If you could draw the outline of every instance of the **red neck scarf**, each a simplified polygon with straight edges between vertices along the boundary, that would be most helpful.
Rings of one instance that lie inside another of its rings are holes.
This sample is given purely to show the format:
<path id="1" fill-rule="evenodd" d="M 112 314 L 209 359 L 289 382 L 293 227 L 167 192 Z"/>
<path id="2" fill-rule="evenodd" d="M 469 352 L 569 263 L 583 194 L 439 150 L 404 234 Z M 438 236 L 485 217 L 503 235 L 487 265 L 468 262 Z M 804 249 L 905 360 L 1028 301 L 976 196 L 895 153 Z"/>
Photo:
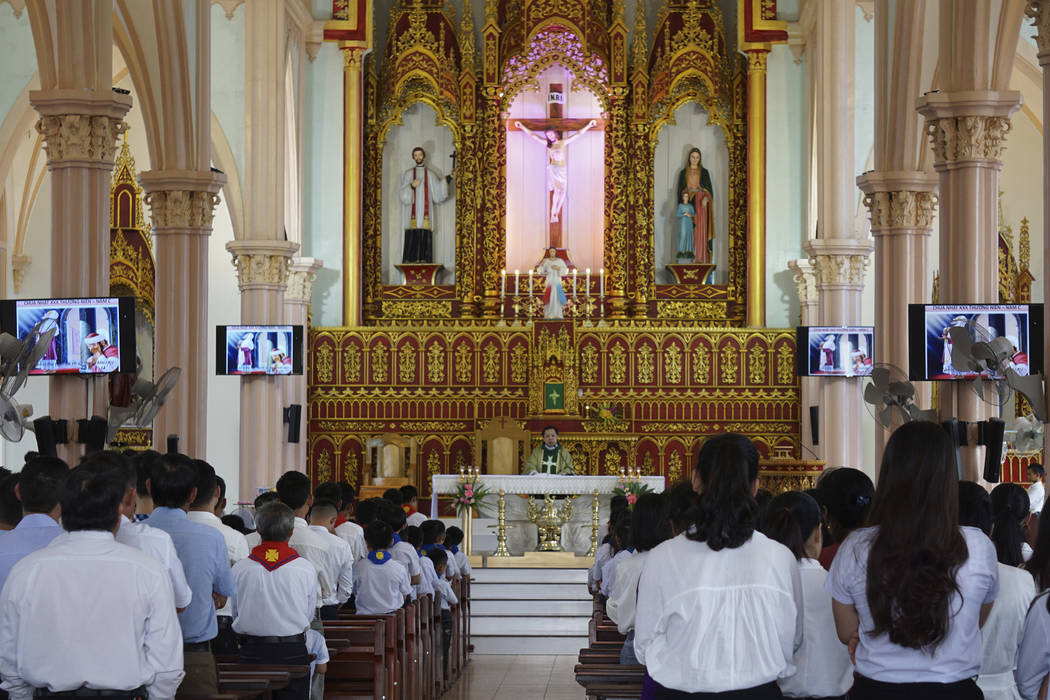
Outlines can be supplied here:
<path id="1" fill-rule="evenodd" d="M 263 541 L 251 550 L 249 557 L 271 572 L 300 557 L 298 553 L 285 542 Z"/>

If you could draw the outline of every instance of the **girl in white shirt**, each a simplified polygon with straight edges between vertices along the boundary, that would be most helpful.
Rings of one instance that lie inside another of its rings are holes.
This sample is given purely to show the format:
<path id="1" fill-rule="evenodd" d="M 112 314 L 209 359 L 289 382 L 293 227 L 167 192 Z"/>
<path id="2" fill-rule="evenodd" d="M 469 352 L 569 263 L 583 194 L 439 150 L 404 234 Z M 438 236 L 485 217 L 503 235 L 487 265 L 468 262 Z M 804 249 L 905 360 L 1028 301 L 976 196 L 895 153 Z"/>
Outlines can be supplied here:
<path id="1" fill-rule="evenodd" d="M 1028 573 L 1005 560 L 1000 552 L 998 565 L 1000 589 L 997 599 L 981 630 L 982 644 L 982 659 L 980 673 L 977 682 L 987 700 L 1021 700 L 1014 679 L 1018 646 L 1026 613 L 1036 593 L 1034 582 Z M 990 496 L 983 487 L 973 482 L 959 482 L 959 519 L 961 525 L 976 527 L 986 534 L 992 533 L 993 509 L 998 488 Z M 1010 548 L 1014 563 L 1019 561 L 1019 547 Z M 1020 491 L 1025 503 L 1023 513 L 1027 516 L 1027 498 L 1020 486 L 1012 485 Z M 1002 501 L 1001 493 L 997 500 Z"/>
<path id="2" fill-rule="evenodd" d="M 622 561 L 617 568 L 615 579 L 607 605 L 607 616 L 617 624 L 618 631 L 626 637 L 621 652 L 620 663 L 630 665 L 638 664 L 633 645 L 635 617 L 639 578 L 649 552 L 671 535 L 666 513 L 664 494 L 648 493 L 639 496 L 631 512 L 631 543 L 635 551 L 633 556 Z"/>
<path id="3" fill-rule="evenodd" d="M 988 614 L 998 592 L 998 567 L 992 542 L 978 529 L 958 526 L 958 481 L 953 445 L 939 424 L 917 421 L 904 424 L 893 433 L 886 446 L 868 522 L 870 526 L 853 532 L 842 544 L 831 567 L 826 586 L 833 599 L 833 611 L 840 640 L 855 650 L 856 676 L 851 700 L 978 700 L 982 694 L 974 680 L 980 671 L 982 649 L 979 625 Z"/>
<path id="4" fill-rule="evenodd" d="M 822 549 L 821 512 L 817 501 L 808 494 L 793 491 L 777 495 L 769 504 L 763 528 L 764 534 L 788 547 L 799 561 L 804 609 L 804 637 L 802 645 L 794 654 L 795 674 L 779 680 L 778 684 L 785 696 L 797 698 L 842 698 L 853 685 L 853 666 L 846 648 L 837 637 L 830 596 L 823 590 L 827 574 L 818 560 Z"/>
<path id="5" fill-rule="evenodd" d="M 1026 700 L 1035 700 L 1046 696 L 1040 694 L 1041 687 L 1050 669 L 1050 596 L 1045 590 L 1032 602 L 1024 623 L 1018 656 L 1016 672 L 1016 681 L 1020 696 Z"/>
<path id="6" fill-rule="evenodd" d="M 1024 567 L 1033 577 L 1038 590 L 1043 591 L 1050 588 L 1050 517 L 1039 517 L 1037 536 L 1033 553 L 1029 560 L 1025 562 Z"/>
<path id="7" fill-rule="evenodd" d="M 801 582 L 797 562 L 789 549 L 755 531 L 757 478 L 751 477 L 747 448 L 754 449 L 744 436 L 729 434 L 709 439 L 700 453 L 702 473 L 707 475 L 692 526 L 684 533 L 657 546 L 648 555 L 639 581 L 634 646 L 639 661 L 646 666 L 642 700 L 729 698 L 762 700 L 783 697 L 775 681 L 794 672 L 793 655 L 802 642 Z M 757 477 L 757 453 L 753 472 Z"/>
<path id="8" fill-rule="evenodd" d="M 1014 483 L 1001 483 L 993 489 L 990 496 L 993 522 L 990 536 L 995 545 L 998 561 L 1012 567 L 1020 566 L 1024 563 L 1025 524 L 1029 516 L 1029 497 L 1023 487 Z"/>

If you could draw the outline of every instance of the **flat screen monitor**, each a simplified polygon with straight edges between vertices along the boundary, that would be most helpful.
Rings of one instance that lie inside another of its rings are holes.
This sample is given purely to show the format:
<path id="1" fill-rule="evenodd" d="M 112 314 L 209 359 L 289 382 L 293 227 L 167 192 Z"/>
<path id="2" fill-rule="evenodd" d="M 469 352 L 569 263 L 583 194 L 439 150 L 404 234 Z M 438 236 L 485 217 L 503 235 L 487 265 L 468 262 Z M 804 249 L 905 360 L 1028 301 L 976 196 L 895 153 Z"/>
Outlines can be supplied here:
<path id="1" fill-rule="evenodd" d="M 849 377 L 870 375 L 873 367 L 873 346 L 874 328 L 870 326 L 813 326 L 798 328 L 797 343 L 798 361 L 797 372 L 798 376 L 840 376 Z"/>
<path id="2" fill-rule="evenodd" d="M 220 375 L 298 375 L 303 373 L 302 349 L 303 345 L 303 325 L 230 325 L 217 327 L 216 338 L 216 372 Z"/>
<path id="3" fill-rule="evenodd" d="M 22 340 L 26 339 L 39 322 L 38 334 L 56 327 L 56 332 L 42 358 L 30 374 L 37 375 L 61 374 L 134 373 L 136 369 L 135 297 L 112 297 L 107 298 L 31 299 L 12 299 L 0 301 L 0 328 Z"/>
<path id="4" fill-rule="evenodd" d="M 909 309 L 909 376 L 912 381 L 935 380 L 963 380 L 976 378 L 976 373 L 955 367 L 951 357 L 953 344 L 949 332 L 953 326 L 967 327 L 971 321 L 988 332 L 991 337 L 1007 337 L 1014 349 L 1010 362 L 1020 375 L 1043 372 L 1043 304 L 969 304 L 941 305 L 910 304 Z M 998 378 L 983 372 L 986 378 Z"/>

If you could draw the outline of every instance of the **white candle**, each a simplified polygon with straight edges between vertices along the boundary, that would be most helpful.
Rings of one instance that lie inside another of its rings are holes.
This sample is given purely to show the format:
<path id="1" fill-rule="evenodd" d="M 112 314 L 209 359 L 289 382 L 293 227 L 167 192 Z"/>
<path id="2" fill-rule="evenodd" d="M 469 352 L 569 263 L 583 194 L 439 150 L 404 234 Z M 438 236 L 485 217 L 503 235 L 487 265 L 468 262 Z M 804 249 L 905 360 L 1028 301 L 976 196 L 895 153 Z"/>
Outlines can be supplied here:
<path id="1" fill-rule="evenodd" d="M 501 271 L 501 283 L 500 296 L 502 300 L 505 296 L 506 276 L 506 268 Z"/>
<path id="2" fill-rule="evenodd" d="M 530 269 L 528 272 L 529 276 L 529 297 L 531 298 L 533 294 L 533 276 L 534 270 Z"/>
<path id="3" fill-rule="evenodd" d="M 600 289 L 599 296 L 604 297 L 604 268 L 601 268 L 599 272 L 600 280 Z"/>
<path id="4" fill-rule="evenodd" d="M 578 287 L 577 278 L 577 273 L 578 271 L 575 267 L 572 271 L 573 287 L 573 295 L 574 301 L 577 297 L 577 285 Z"/>
<path id="5" fill-rule="evenodd" d="M 519 270 L 515 268 L 514 275 L 514 292 L 515 296 L 518 296 L 520 291 L 519 282 Z"/>
<path id="6" fill-rule="evenodd" d="M 585 269 L 585 295 L 589 298 L 589 288 L 590 272 L 590 268 Z"/>

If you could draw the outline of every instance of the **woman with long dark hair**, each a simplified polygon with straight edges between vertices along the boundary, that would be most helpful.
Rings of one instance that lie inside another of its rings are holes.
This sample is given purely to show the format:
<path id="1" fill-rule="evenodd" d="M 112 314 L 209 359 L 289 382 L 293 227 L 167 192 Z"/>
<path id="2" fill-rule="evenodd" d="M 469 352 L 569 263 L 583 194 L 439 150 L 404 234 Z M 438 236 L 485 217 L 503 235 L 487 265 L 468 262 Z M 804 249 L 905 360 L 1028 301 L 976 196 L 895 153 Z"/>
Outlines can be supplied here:
<path id="1" fill-rule="evenodd" d="M 805 493 L 790 491 L 773 498 L 769 503 L 762 530 L 764 534 L 788 547 L 799 562 L 804 609 L 804 637 L 802 646 L 794 653 L 796 671 L 792 676 L 780 679 L 778 684 L 785 696 L 801 698 L 842 698 L 853 685 L 853 666 L 846 650 L 837 638 L 830 597 L 823 587 L 828 574 L 817 560 L 822 548 L 821 517 L 820 507 L 813 497 Z"/>
<path id="2" fill-rule="evenodd" d="M 736 435 L 722 435 L 708 441 L 701 452 L 703 488 L 693 522 L 684 533 L 657 546 L 648 554 L 639 582 L 634 645 L 638 660 L 647 667 L 642 699 L 698 700 L 702 698 L 766 699 L 782 697 L 775 679 L 793 673 L 793 654 L 802 642 L 801 582 L 798 565 L 790 550 L 755 530 L 757 479 L 750 477 L 747 456 Z"/>
<path id="3" fill-rule="evenodd" d="M 959 526 L 958 484 L 951 443 L 939 424 L 911 421 L 896 430 L 886 445 L 867 527 L 854 531 L 842 544 L 832 565 L 826 586 L 833 599 L 833 611 L 840 640 L 855 649 L 856 676 L 852 700 L 894 699 L 965 700 L 983 697 L 974 680 L 980 671 L 982 652 L 980 628 L 998 594 L 998 568 L 993 544 L 979 529 Z"/>
<path id="4" fill-rule="evenodd" d="M 1043 591 L 1050 588 L 1050 512 L 1044 516 L 1041 512 L 1038 521 L 1037 538 L 1032 556 L 1024 565 L 1025 569 L 1030 572 L 1034 579 L 1038 590 Z"/>
<path id="5" fill-rule="evenodd" d="M 998 561 L 1010 567 L 1021 566 L 1024 561 L 1031 558 L 1031 551 L 1025 552 L 1027 545 L 1025 534 L 1025 523 L 1029 516 L 1029 497 L 1024 488 L 1014 483 L 1001 483 L 994 488 L 990 494 L 993 519 L 991 538 L 995 545 Z"/>

